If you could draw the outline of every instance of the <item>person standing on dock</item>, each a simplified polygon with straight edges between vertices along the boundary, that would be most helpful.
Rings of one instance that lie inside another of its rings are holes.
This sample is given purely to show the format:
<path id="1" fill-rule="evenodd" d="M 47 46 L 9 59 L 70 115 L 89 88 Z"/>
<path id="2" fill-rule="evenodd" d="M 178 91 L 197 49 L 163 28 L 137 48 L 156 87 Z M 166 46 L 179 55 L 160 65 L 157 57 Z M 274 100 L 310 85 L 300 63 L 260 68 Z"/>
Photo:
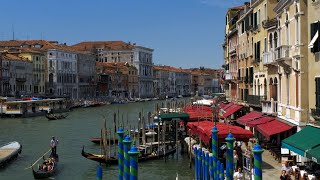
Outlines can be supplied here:
<path id="1" fill-rule="evenodd" d="M 56 137 L 52 136 L 52 138 L 50 142 L 51 150 L 51 152 L 52 156 L 56 156 L 57 154 L 56 153 L 56 149 L 58 144 L 58 140 L 54 138 Z"/>

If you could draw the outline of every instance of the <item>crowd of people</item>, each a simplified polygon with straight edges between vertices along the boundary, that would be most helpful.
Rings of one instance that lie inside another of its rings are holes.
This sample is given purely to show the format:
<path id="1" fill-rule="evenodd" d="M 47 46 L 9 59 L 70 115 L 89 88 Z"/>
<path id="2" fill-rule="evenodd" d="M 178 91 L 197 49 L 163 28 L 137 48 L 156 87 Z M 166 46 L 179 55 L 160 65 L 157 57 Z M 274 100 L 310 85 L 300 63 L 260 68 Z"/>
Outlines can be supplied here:
<path id="1" fill-rule="evenodd" d="M 45 160 L 42 165 L 39 166 L 39 170 L 46 171 L 50 171 L 54 169 L 54 165 L 55 159 L 53 158 L 49 158 Z"/>

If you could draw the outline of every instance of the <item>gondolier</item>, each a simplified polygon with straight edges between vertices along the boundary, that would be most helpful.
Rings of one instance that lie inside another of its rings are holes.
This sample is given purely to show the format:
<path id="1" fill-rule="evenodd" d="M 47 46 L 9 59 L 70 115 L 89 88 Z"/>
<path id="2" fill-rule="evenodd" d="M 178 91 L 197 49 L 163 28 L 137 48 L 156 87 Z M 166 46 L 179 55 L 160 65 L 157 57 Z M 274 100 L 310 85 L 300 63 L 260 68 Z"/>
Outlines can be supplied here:
<path id="1" fill-rule="evenodd" d="M 50 142 L 51 150 L 51 152 L 52 156 L 56 156 L 57 154 L 56 153 L 56 149 L 58 144 L 58 140 L 54 138 L 56 137 L 52 136 L 52 138 Z"/>

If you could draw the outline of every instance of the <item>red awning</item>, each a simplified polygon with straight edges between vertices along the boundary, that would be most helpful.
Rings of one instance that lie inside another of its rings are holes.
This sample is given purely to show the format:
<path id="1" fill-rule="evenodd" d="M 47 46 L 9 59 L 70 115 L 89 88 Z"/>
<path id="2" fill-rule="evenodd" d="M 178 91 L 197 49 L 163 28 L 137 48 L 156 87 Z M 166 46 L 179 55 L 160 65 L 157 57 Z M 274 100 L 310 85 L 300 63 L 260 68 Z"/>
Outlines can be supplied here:
<path id="1" fill-rule="evenodd" d="M 230 104 L 225 105 L 222 109 L 225 111 L 229 108 L 235 104 L 231 103 L 228 103 Z"/>
<path id="2" fill-rule="evenodd" d="M 237 123 L 241 124 L 242 125 L 246 125 L 246 123 L 254 120 L 255 119 L 262 117 L 263 115 L 262 113 L 255 111 L 253 111 L 237 119 Z"/>
<path id="3" fill-rule="evenodd" d="M 219 106 L 222 108 L 223 108 L 230 103 L 226 103 L 222 102 L 218 104 L 220 105 Z"/>
<path id="4" fill-rule="evenodd" d="M 263 124 L 257 125 L 257 127 L 256 129 L 268 139 L 266 140 L 270 140 L 270 136 L 275 134 L 279 134 L 280 133 L 291 129 L 293 127 L 291 126 L 290 126 L 277 120 L 276 120 Z"/>
<path id="5" fill-rule="evenodd" d="M 238 105 L 234 105 L 232 106 L 226 110 L 224 111 L 226 111 L 222 116 L 223 118 L 227 118 L 228 117 L 234 113 L 242 108 L 243 106 Z"/>
<path id="6" fill-rule="evenodd" d="M 255 129 L 257 125 L 263 124 L 276 120 L 275 118 L 269 117 L 262 117 L 257 119 L 256 119 L 252 121 L 246 123 L 246 126 L 251 127 L 255 127 Z"/>
<path id="7" fill-rule="evenodd" d="M 217 122 L 216 124 L 218 131 L 218 135 L 219 141 L 225 141 L 225 139 L 231 130 L 232 133 L 236 140 L 243 141 L 248 141 L 251 137 L 252 139 L 253 135 L 251 131 L 243 129 L 243 128 L 236 126 L 235 126 L 228 124 Z M 198 136 L 204 143 L 209 144 L 212 133 L 211 131 L 214 125 L 214 123 L 210 121 L 202 121 L 200 122 L 188 122 L 187 127 L 191 133 L 192 134 Z"/>

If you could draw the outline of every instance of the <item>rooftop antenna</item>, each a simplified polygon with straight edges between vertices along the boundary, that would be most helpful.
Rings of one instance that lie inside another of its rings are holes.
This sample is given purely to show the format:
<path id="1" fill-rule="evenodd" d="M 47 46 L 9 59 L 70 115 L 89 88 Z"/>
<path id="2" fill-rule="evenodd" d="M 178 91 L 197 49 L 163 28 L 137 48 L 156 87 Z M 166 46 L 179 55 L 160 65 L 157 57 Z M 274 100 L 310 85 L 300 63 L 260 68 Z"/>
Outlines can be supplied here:
<path id="1" fill-rule="evenodd" d="M 13 23 L 12 26 L 12 40 L 15 40 L 14 27 Z"/>
<path id="2" fill-rule="evenodd" d="M 43 33 L 41 31 L 41 40 L 43 40 Z"/>

